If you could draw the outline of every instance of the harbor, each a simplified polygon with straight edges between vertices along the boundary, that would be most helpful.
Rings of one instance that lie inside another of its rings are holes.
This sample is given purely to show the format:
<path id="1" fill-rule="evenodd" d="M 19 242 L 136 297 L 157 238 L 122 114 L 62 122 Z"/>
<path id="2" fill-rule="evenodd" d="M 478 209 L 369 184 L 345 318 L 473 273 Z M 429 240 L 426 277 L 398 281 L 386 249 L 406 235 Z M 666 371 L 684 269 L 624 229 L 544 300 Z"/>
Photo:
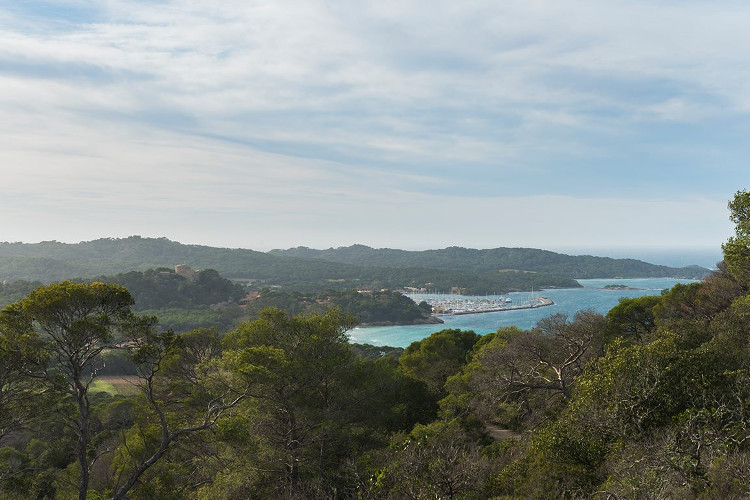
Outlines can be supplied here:
<path id="1" fill-rule="evenodd" d="M 366 344 L 405 347 L 442 329 L 452 329 L 471 330 L 482 335 L 495 332 L 501 327 L 515 326 L 524 330 L 532 329 L 540 320 L 552 314 L 561 313 L 571 319 L 579 310 L 591 310 L 604 315 L 613 307 L 617 305 L 620 298 L 633 298 L 649 295 L 659 295 L 663 289 L 668 289 L 678 283 L 688 284 L 696 280 L 661 279 L 651 278 L 649 279 L 622 279 L 617 282 L 628 286 L 628 290 L 613 290 L 605 287 L 613 281 L 609 279 L 596 279 L 578 280 L 584 288 L 560 289 L 548 289 L 540 292 L 554 303 L 547 307 L 513 309 L 506 308 L 494 313 L 488 311 L 484 314 L 450 314 L 439 316 L 445 323 L 441 325 L 409 325 L 378 327 L 356 327 L 348 333 L 353 342 Z M 473 302 L 491 299 L 497 301 L 511 298 L 513 304 L 522 305 L 531 297 L 529 293 L 517 292 L 476 296 L 431 292 L 413 292 L 406 295 L 417 302 L 433 300 L 466 299 Z M 456 302 L 457 309 L 460 304 Z M 540 293 L 535 291 L 533 295 Z"/>
<path id="2" fill-rule="evenodd" d="M 511 298 L 506 296 L 491 296 L 481 297 L 450 294 L 420 294 L 408 295 L 417 302 L 425 300 L 432 308 L 433 314 L 437 316 L 449 316 L 486 313 L 538 308 L 553 305 L 553 301 L 549 298 L 536 295 L 533 291 L 529 296 L 520 301 L 517 297 L 515 301 Z"/>

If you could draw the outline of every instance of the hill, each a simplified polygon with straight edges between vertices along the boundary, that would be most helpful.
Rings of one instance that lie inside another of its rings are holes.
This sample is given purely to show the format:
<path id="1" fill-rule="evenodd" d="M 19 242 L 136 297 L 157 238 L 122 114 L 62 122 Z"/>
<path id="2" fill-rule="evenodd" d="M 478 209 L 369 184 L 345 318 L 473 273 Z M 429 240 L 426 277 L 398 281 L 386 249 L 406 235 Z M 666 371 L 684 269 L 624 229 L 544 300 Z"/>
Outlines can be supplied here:
<path id="1" fill-rule="evenodd" d="M 258 286 L 277 286 L 306 291 L 332 289 L 371 289 L 411 287 L 428 287 L 445 290 L 455 286 L 468 293 L 500 293 L 546 287 L 578 287 L 578 283 L 570 277 L 543 272 L 479 272 L 449 269 L 433 269 L 421 266 L 410 267 L 389 265 L 353 264 L 323 259 L 314 259 L 272 254 L 243 249 L 233 249 L 183 244 L 163 238 L 147 238 L 133 236 L 122 239 L 107 238 L 73 244 L 50 241 L 33 244 L 21 243 L 0 243 L 0 281 L 12 282 L 18 280 L 49 282 L 75 278 L 86 278 L 166 267 L 170 268 L 177 264 L 187 264 L 197 269 L 213 269 L 228 278 L 246 280 Z"/>
<path id="2" fill-rule="evenodd" d="M 633 259 L 618 259 L 588 255 L 572 256 L 544 250 L 525 248 L 500 248 L 479 250 L 459 247 L 451 247 L 439 250 L 411 251 L 384 248 L 376 249 L 362 245 L 318 250 L 302 247 L 283 250 L 274 250 L 268 253 L 274 255 L 331 261 L 355 265 L 387 265 L 392 267 L 425 268 L 460 271 L 475 273 L 489 273 L 504 270 L 543 272 L 583 279 L 590 278 L 643 278 L 654 277 L 701 278 L 709 273 L 708 269 L 698 266 L 676 268 L 652 264 Z"/>

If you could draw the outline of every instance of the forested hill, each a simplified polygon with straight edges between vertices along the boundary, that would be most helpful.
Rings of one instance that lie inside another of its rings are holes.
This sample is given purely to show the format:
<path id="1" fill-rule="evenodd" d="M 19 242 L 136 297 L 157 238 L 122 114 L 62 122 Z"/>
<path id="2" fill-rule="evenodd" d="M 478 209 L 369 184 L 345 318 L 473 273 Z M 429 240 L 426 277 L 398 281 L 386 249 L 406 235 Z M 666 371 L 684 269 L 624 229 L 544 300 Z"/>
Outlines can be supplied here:
<path id="1" fill-rule="evenodd" d="M 104 274 L 114 274 L 122 272 L 170 267 L 183 263 L 199 269 L 213 268 L 224 276 L 261 279 L 292 274 L 301 267 L 306 267 L 313 273 L 323 274 L 343 268 L 339 265 L 328 262 L 317 264 L 286 258 L 280 258 L 252 250 L 219 248 L 195 245 L 186 245 L 163 238 L 147 238 L 132 236 L 120 239 L 106 238 L 74 244 L 47 241 L 33 244 L 23 243 L 0 243 L 0 279 L 11 280 L 19 279 L 53 281 L 75 277 L 87 277 Z"/>
<path id="2" fill-rule="evenodd" d="M 539 272 L 478 272 L 420 267 L 359 265 L 289 256 L 278 256 L 246 249 L 233 249 L 183 244 L 163 238 L 145 238 L 134 236 L 122 239 L 102 239 L 74 244 L 69 244 L 52 241 L 33 244 L 19 243 L 0 243 L 0 281 L 12 282 L 18 280 L 49 282 L 75 278 L 86 278 L 186 264 L 197 269 L 214 269 L 227 278 L 256 280 L 260 285 L 281 285 L 306 291 L 332 289 L 368 288 L 373 289 L 429 286 L 436 289 L 447 290 L 455 286 L 468 293 L 501 293 L 550 287 L 574 287 L 581 286 L 571 277 Z"/>
<path id="3" fill-rule="evenodd" d="M 459 247 L 451 247 L 439 250 L 411 251 L 384 248 L 376 249 L 362 245 L 353 245 L 348 247 L 332 248 L 325 250 L 317 250 L 304 247 L 270 251 L 272 255 L 324 260 L 355 265 L 365 264 L 379 266 L 444 269 L 476 273 L 496 272 L 500 270 L 515 270 L 551 273 L 579 278 L 634 278 L 659 277 L 702 278 L 710 271 L 700 266 L 691 266 L 680 268 L 656 265 L 633 259 L 617 259 L 587 255 L 577 256 L 567 255 L 544 250 L 525 248 L 501 248 L 477 250 Z"/>

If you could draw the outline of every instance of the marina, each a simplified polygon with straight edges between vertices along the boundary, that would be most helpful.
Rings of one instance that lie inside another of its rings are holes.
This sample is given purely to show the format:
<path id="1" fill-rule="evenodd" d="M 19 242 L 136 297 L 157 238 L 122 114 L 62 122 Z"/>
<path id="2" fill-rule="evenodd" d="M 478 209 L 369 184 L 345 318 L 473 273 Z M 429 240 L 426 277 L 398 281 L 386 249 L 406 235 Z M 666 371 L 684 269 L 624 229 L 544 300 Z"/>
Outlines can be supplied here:
<path id="1" fill-rule="evenodd" d="M 539 296 L 533 292 L 521 300 L 518 296 L 515 302 L 511 297 L 499 295 L 481 297 L 452 294 L 412 294 L 408 296 L 416 302 L 425 301 L 432 307 L 433 314 L 437 316 L 461 315 L 486 313 L 538 308 L 553 305 L 553 301 L 546 297 Z"/>

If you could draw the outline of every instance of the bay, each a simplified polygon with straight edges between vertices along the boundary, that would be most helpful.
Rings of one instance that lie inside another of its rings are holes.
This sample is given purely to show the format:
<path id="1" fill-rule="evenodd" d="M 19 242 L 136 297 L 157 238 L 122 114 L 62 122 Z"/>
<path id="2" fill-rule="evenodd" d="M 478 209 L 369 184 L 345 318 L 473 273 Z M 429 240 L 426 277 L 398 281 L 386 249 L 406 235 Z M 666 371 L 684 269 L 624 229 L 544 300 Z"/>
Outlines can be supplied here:
<path id="1" fill-rule="evenodd" d="M 577 311 L 589 309 L 604 314 L 617 304 L 620 298 L 630 298 L 648 295 L 659 295 L 662 290 L 670 288 L 678 283 L 690 283 L 696 280 L 689 280 L 658 278 L 643 279 L 583 279 L 577 280 L 584 288 L 568 289 L 552 289 L 534 293 L 553 300 L 554 305 L 533 309 L 525 309 L 486 313 L 449 316 L 439 316 L 444 320 L 443 324 L 373 327 L 357 327 L 348 332 L 351 342 L 398 347 L 406 347 L 410 344 L 443 329 L 454 328 L 465 330 L 472 330 L 480 334 L 491 333 L 504 326 L 517 326 L 523 329 L 530 329 L 541 319 L 557 313 L 567 314 L 571 318 Z M 517 292 L 505 295 L 512 299 L 514 303 L 522 303 L 529 297 L 528 293 Z M 616 285 L 632 288 L 627 290 L 617 289 L 605 289 L 606 285 Z M 427 295 L 415 294 L 409 296 L 418 302 L 425 299 Z M 464 296 L 468 300 L 486 297 L 478 297 Z M 499 296 L 489 296 L 488 298 L 499 298 Z"/>

